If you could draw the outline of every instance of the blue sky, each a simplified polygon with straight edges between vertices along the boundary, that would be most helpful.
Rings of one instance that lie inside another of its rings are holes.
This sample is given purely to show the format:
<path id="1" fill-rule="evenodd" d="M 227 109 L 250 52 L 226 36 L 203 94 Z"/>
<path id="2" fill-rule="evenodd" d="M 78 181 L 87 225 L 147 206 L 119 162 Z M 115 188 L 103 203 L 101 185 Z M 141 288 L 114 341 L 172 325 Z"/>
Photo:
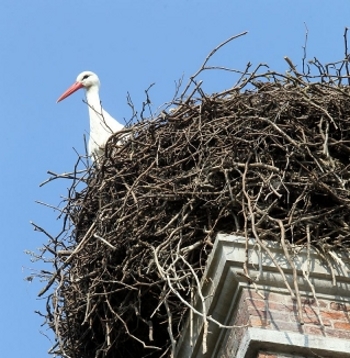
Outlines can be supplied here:
<path id="1" fill-rule="evenodd" d="M 101 96 L 104 108 L 121 122 L 130 117 L 130 110 L 126 102 L 126 93 L 130 93 L 136 106 L 140 109 L 145 90 L 151 83 L 156 82 L 150 93 L 154 110 L 173 98 L 175 82 L 183 76 L 185 80 L 197 70 L 209 52 L 217 45 L 232 35 L 249 30 L 247 35 L 229 44 L 212 58 L 210 64 L 243 69 L 248 61 L 256 65 L 261 62 L 268 63 L 274 70 L 283 71 L 288 68 L 282 56 L 288 56 L 300 67 L 305 33 L 304 21 L 309 29 L 308 58 L 317 57 L 323 62 L 343 59 L 343 34 L 345 26 L 350 26 L 350 4 L 348 0 L 339 0 L 331 5 L 330 1 L 234 0 L 123 0 L 46 1 L 2 0 L 0 16 L 0 62 L 1 66 L 0 95 L 0 120 L 3 127 L 0 144 L 2 174 L 0 178 L 2 251 L 0 266 L 2 293 L 0 297 L 0 332 L 3 357 L 43 358 L 48 356 L 47 351 L 51 344 L 40 332 L 46 333 L 46 327 L 40 327 L 42 320 L 33 312 L 44 308 L 45 300 L 37 300 L 37 294 L 44 283 L 36 282 L 30 283 L 24 280 L 32 268 L 37 269 L 42 265 L 31 263 L 24 250 L 34 250 L 46 242 L 46 237 L 34 231 L 29 222 L 33 221 L 55 235 L 61 226 L 55 211 L 36 204 L 35 199 L 57 206 L 67 192 L 68 182 L 58 181 L 39 189 L 39 184 L 48 177 L 46 171 L 64 172 L 72 169 L 76 159 L 73 147 L 83 154 L 83 135 L 89 128 L 87 108 L 82 102 L 84 92 L 79 92 L 56 105 L 56 100 L 82 70 L 92 70 L 98 74 L 102 83 Z M 199 77 L 204 80 L 204 88 L 207 92 L 224 90 L 234 83 L 234 77 L 212 73 Z"/>

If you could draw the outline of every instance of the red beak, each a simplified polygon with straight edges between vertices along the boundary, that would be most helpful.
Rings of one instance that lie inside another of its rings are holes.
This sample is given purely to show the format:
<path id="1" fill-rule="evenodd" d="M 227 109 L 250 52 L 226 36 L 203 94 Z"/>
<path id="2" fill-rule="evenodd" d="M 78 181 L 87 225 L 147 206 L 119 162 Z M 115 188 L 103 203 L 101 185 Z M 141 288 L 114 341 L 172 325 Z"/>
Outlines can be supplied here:
<path id="1" fill-rule="evenodd" d="M 72 86 L 67 89 L 58 99 L 56 103 L 60 102 L 61 101 L 69 96 L 73 93 L 82 88 L 83 88 L 83 85 L 79 82 L 75 82 Z"/>

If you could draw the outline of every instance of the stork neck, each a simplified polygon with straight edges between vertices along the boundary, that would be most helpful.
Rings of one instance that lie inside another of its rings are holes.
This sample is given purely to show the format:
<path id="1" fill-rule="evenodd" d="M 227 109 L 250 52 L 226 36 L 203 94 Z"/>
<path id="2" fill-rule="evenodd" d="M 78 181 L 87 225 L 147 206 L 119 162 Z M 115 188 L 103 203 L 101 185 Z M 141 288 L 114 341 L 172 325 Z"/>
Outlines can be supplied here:
<path id="1" fill-rule="evenodd" d="M 99 88 L 96 86 L 92 86 L 86 90 L 86 96 L 89 106 L 93 107 L 96 111 L 100 112 L 101 110 L 101 106 L 99 94 Z"/>
<path id="2" fill-rule="evenodd" d="M 97 86 L 93 86 L 86 90 L 86 97 L 87 101 L 90 120 L 90 141 L 92 137 L 94 139 L 92 140 L 100 146 L 99 139 L 101 132 L 105 132 L 105 124 L 106 120 L 105 116 L 105 112 L 102 108 L 99 95 L 99 89 Z"/>

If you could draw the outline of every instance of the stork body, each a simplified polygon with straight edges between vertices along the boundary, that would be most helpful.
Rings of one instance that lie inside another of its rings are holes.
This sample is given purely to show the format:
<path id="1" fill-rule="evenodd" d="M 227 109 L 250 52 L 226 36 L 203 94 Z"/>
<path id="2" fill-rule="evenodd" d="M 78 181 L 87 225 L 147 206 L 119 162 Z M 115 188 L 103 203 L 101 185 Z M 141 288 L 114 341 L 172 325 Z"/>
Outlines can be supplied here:
<path id="1" fill-rule="evenodd" d="M 78 75 L 75 83 L 62 94 L 56 102 L 59 102 L 81 88 L 85 88 L 86 92 L 86 100 L 87 100 L 90 122 L 89 154 L 93 161 L 98 161 L 104 154 L 104 148 L 107 141 L 112 134 L 121 130 L 125 127 L 118 122 L 103 109 L 100 101 L 99 92 L 100 82 L 98 76 L 94 73 L 89 71 L 85 71 Z"/>

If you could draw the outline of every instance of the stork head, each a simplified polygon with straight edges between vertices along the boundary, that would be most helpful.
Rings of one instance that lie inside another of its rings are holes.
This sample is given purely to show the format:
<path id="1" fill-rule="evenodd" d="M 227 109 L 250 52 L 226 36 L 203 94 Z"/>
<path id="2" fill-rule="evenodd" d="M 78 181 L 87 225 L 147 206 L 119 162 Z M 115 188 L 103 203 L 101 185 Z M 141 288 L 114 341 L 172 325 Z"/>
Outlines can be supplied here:
<path id="1" fill-rule="evenodd" d="M 100 83 L 98 76 L 93 72 L 89 71 L 84 71 L 78 75 L 75 83 L 71 86 L 58 98 L 57 103 L 61 101 L 69 96 L 73 93 L 82 88 L 86 88 L 84 89 L 88 90 L 91 88 L 95 88 L 98 90 Z"/>

